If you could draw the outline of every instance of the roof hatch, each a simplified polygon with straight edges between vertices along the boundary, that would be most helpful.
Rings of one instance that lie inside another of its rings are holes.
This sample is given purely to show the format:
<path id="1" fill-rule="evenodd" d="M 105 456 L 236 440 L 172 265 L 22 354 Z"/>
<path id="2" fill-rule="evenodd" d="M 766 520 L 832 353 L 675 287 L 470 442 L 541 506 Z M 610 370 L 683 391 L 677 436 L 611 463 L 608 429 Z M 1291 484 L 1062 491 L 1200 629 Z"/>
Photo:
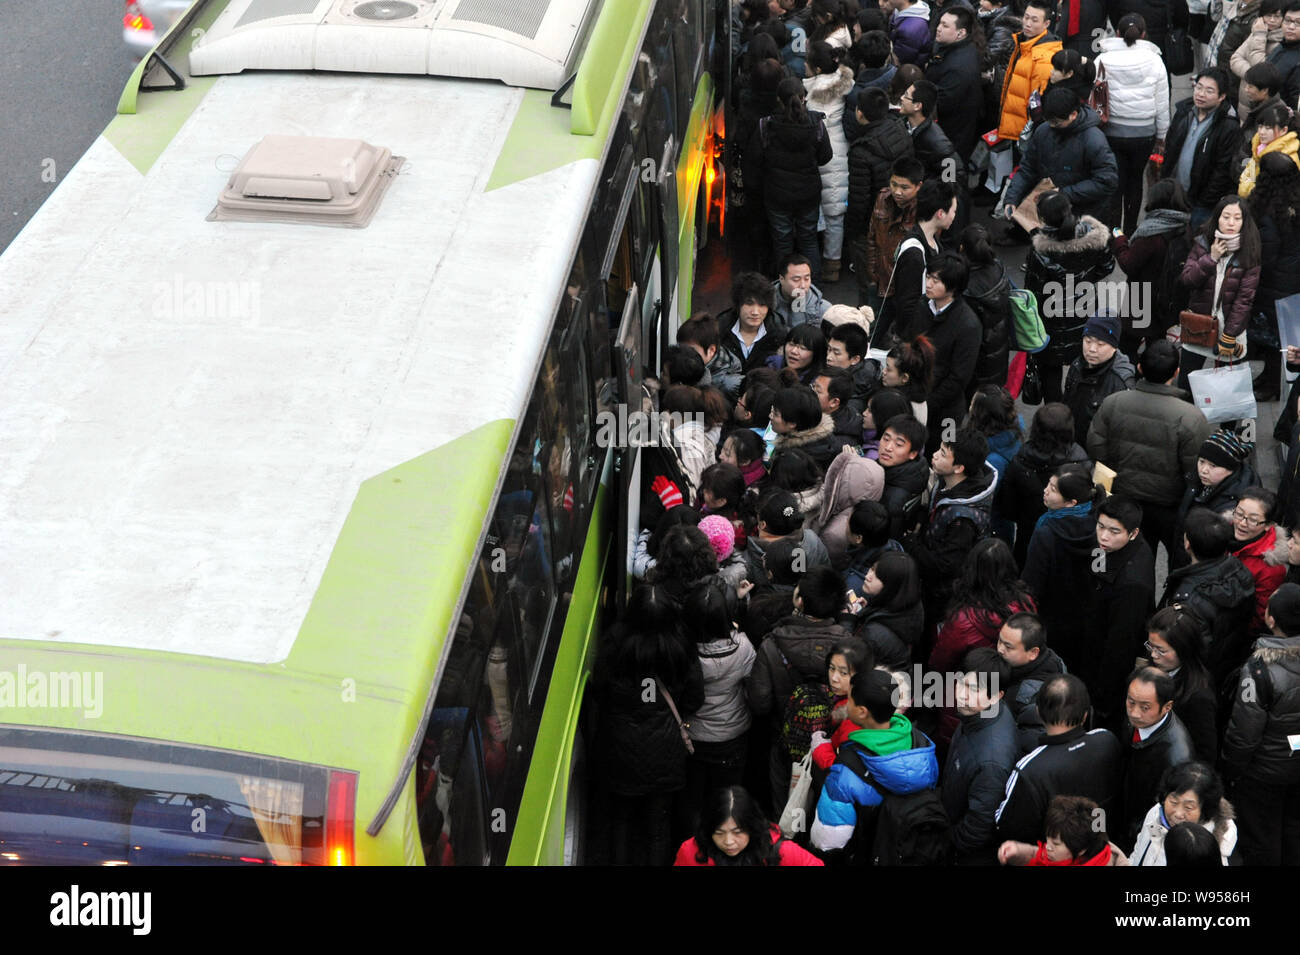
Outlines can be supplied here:
<path id="1" fill-rule="evenodd" d="M 232 0 L 190 52 L 191 75 L 233 74 L 246 69 L 313 70 L 432 75 L 500 80 L 509 85 L 556 90 L 575 69 L 581 41 L 600 0 Z"/>
<path id="2" fill-rule="evenodd" d="M 373 146 L 357 139 L 269 135 L 252 147 L 236 167 L 207 220 L 284 222 L 360 228 L 366 227 L 403 160 L 386 148 Z"/>

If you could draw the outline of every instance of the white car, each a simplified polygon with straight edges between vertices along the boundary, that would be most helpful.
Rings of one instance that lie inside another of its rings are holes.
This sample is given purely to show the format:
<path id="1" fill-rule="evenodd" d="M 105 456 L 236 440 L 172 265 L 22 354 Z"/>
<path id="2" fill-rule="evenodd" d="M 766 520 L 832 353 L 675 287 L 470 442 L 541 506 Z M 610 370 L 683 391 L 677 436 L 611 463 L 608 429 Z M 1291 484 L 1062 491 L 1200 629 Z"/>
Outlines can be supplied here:
<path id="1" fill-rule="evenodd" d="M 192 0 L 125 0 L 125 12 L 123 18 L 123 35 L 126 46 L 136 60 L 143 58 L 191 4 Z"/>

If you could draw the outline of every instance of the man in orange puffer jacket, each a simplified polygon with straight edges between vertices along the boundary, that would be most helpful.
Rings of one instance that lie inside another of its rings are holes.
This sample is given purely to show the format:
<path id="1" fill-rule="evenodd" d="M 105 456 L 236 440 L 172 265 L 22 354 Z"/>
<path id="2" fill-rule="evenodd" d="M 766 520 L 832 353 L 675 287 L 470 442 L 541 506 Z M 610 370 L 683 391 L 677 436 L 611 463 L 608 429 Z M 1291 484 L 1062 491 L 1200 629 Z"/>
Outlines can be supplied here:
<path id="1" fill-rule="evenodd" d="M 1017 140 L 1028 120 L 1030 94 L 1044 91 L 1052 72 L 1051 59 L 1062 47 L 1061 41 L 1047 29 L 1051 6 L 1050 0 L 1028 0 L 1023 18 L 1022 32 L 1014 36 L 1014 47 L 1006 70 L 1001 97 L 1001 117 L 998 131 L 1000 140 Z"/>

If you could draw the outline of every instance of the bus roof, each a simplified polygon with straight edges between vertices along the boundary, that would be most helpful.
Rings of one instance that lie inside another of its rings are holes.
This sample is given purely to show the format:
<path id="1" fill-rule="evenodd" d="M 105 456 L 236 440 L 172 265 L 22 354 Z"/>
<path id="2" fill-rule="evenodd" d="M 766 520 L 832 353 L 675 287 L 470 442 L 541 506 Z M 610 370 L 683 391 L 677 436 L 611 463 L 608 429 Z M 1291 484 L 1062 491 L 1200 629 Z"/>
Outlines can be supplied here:
<path id="1" fill-rule="evenodd" d="M 447 543 L 403 525 L 407 506 L 433 521 L 466 519 L 440 571 L 454 604 L 495 486 L 511 423 L 521 414 L 595 186 L 601 143 L 577 143 L 570 161 L 492 189 L 489 181 L 523 123 L 534 140 L 567 134 L 567 119 L 549 128 L 545 101 L 497 83 L 349 74 L 253 74 L 217 79 L 143 174 L 106 136 L 98 139 L 0 261 L 0 368 L 0 637 L 193 654 L 263 665 L 289 658 L 313 608 L 334 611 L 326 630 L 348 624 L 348 593 L 325 594 L 328 567 L 342 561 L 344 577 L 384 568 L 393 551 L 433 549 Z M 368 229 L 205 221 L 238 157 L 267 133 L 359 138 L 407 158 Z M 403 467 L 437 483 L 386 509 L 386 519 L 340 536 L 350 515 L 362 520 L 365 481 L 400 480 Z M 427 454 L 486 428 L 494 439 L 458 460 L 457 481 L 423 465 Z M 372 608 L 355 640 L 383 641 L 384 617 Z M 306 670 L 328 674 L 336 667 L 302 646 Z M 115 123 L 150 123 L 146 108 Z M 389 666 L 401 659 L 373 648 Z"/>

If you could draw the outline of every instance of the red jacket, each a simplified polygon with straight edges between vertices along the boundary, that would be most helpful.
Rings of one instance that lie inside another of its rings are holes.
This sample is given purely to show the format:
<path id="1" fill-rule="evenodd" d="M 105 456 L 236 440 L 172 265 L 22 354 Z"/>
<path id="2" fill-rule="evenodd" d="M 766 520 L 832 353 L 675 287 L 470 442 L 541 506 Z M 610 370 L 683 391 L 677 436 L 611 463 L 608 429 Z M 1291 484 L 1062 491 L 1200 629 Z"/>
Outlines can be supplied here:
<path id="1" fill-rule="evenodd" d="M 779 827 L 772 825 L 771 830 L 771 837 L 774 844 L 779 844 L 779 866 L 824 866 L 823 862 L 811 853 L 792 842 L 782 839 Z M 715 866 L 714 861 L 706 856 L 706 861 L 702 863 L 697 861 L 697 841 L 692 837 L 684 842 L 679 849 L 674 864 L 676 866 Z"/>
<path id="2" fill-rule="evenodd" d="M 1279 538 L 1277 526 L 1273 525 L 1259 539 L 1233 552 L 1254 578 L 1256 587 L 1256 608 L 1252 623 L 1252 629 L 1267 629 L 1264 623 L 1264 616 L 1269 599 L 1286 578 L 1289 539 L 1286 535 Z"/>
<path id="3" fill-rule="evenodd" d="M 1112 854 L 1112 848 L 1109 843 L 1096 855 L 1083 861 L 1069 860 L 1062 862 L 1051 861 L 1047 859 L 1045 844 L 1040 842 L 1036 853 L 1032 860 L 1026 864 L 1030 866 L 1111 866 L 1124 863 L 1119 862 L 1122 856 Z"/>
<path id="4" fill-rule="evenodd" d="M 840 720 L 830 738 L 830 742 L 825 743 L 813 750 L 812 755 L 814 765 L 823 771 L 828 771 L 835 761 L 839 749 L 848 738 L 850 733 L 857 727 L 846 717 Z M 841 707 L 846 706 L 848 696 L 836 698 L 831 707 L 832 714 Z"/>

